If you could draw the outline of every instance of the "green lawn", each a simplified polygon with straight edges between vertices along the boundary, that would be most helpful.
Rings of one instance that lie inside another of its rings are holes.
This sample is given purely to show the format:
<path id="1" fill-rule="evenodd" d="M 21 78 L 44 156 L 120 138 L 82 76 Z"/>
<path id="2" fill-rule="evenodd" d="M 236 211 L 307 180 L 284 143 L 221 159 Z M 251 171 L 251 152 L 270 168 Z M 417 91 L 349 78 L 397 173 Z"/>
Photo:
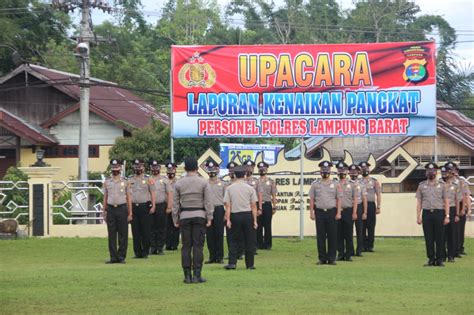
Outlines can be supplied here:
<path id="1" fill-rule="evenodd" d="M 444 268 L 435 267 L 427 268 L 421 267 L 426 260 L 423 239 L 376 239 L 376 253 L 368 253 L 352 262 L 339 262 L 337 266 L 316 266 L 316 249 L 314 237 L 301 242 L 295 239 L 274 239 L 274 250 L 261 252 L 256 258 L 256 271 L 246 271 L 241 260 L 236 271 L 225 271 L 221 265 L 205 265 L 202 275 L 209 281 L 204 284 L 183 285 L 179 252 L 166 252 L 166 256 L 152 256 L 147 260 L 128 259 L 126 265 L 105 265 L 104 261 L 108 258 L 107 240 L 99 238 L 63 238 L 33 239 L 0 242 L 0 313 L 10 314 L 17 313 L 59 313 L 63 314 L 80 313 L 122 314 L 127 313 L 192 313 L 196 314 L 239 313 L 249 314 L 270 313 L 286 314 L 349 313 L 379 314 L 384 313 L 431 314 L 435 313 L 464 314 L 474 314 L 474 239 L 468 239 L 466 251 L 469 255 Z M 133 257 L 130 239 L 128 256 Z"/>

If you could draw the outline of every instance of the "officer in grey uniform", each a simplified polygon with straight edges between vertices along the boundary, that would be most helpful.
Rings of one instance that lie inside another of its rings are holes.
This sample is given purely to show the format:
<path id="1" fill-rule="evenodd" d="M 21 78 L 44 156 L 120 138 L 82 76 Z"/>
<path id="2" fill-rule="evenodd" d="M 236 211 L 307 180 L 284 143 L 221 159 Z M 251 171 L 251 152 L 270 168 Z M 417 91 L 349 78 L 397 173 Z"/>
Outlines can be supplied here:
<path id="1" fill-rule="evenodd" d="M 418 187 L 416 194 L 417 202 L 417 223 L 422 224 L 423 228 L 427 254 L 429 260 L 425 266 L 444 266 L 443 258 L 444 258 L 443 240 L 444 234 L 444 225 L 449 224 L 450 219 L 449 212 L 449 199 L 447 198 L 446 187 L 443 182 L 436 179 L 436 175 L 438 167 L 435 163 L 430 162 L 425 165 L 427 180 L 421 182 Z"/>
<path id="2" fill-rule="evenodd" d="M 228 182 L 226 183 L 226 187 L 230 186 L 232 184 L 236 181 L 235 173 L 234 169 L 238 166 L 235 162 L 232 161 L 227 164 L 226 168 L 228 169 L 229 178 L 230 178 Z M 231 229 L 228 228 L 226 223 L 225 222 L 226 238 L 228 250 L 229 255 L 228 253 L 227 260 L 230 256 L 230 252 L 232 239 L 231 230 Z M 238 250 L 238 259 L 242 259 L 243 253 L 244 248 L 243 239 L 241 239 L 236 246 L 237 246 Z"/>
<path id="3" fill-rule="evenodd" d="M 357 244 L 355 256 L 362 257 L 363 243 L 363 220 L 366 220 L 367 216 L 367 194 L 365 186 L 361 185 L 358 178 L 360 168 L 357 164 L 353 164 L 349 166 L 349 173 L 351 178 L 350 183 L 356 186 L 357 194 L 357 218 L 355 222 L 355 225 Z"/>
<path id="4" fill-rule="evenodd" d="M 225 216 L 228 228 L 232 231 L 231 233 L 232 239 L 229 258 L 229 263 L 224 268 L 228 270 L 236 269 L 239 247 L 238 249 L 239 240 L 244 239 L 245 255 L 245 260 L 246 268 L 250 270 L 255 269 L 254 262 L 254 258 L 257 223 L 257 203 L 258 199 L 255 189 L 247 184 L 244 179 L 246 172 L 246 168 L 242 166 L 235 167 L 236 182 L 226 188 L 224 200 L 226 211 Z"/>
<path id="5" fill-rule="evenodd" d="M 261 206 L 262 214 L 258 216 L 257 243 L 257 248 L 261 249 L 270 250 L 272 247 L 272 218 L 276 211 L 276 199 L 277 189 L 275 181 L 267 176 L 269 166 L 265 161 L 260 161 L 257 166 L 260 174 L 259 185 L 262 196 L 262 208 Z"/>
<path id="6" fill-rule="evenodd" d="M 150 255 L 164 255 L 163 250 L 166 239 L 167 213 L 171 213 L 172 203 L 172 192 L 171 187 L 167 178 L 160 175 L 161 165 L 156 159 L 152 159 L 149 164 L 151 172 L 155 185 L 155 212 L 152 216 L 151 237 Z"/>
<path id="7" fill-rule="evenodd" d="M 134 159 L 133 166 L 135 175 L 129 177 L 130 192 L 132 201 L 132 211 L 133 215 L 132 226 L 133 243 L 135 256 L 134 258 L 148 258 L 150 246 L 151 226 L 151 216 L 155 211 L 155 190 L 154 181 L 149 176 L 144 174 L 145 168 L 144 161 L 140 159 Z"/>
<path id="8" fill-rule="evenodd" d="M 316 227 L 318 254 L 319 262 L 316 264 L 321 265 L 325 264 L 336 265 L 336 246 L 337 241 L 336 226 L 336 220 L 341 219 L 341 203 L 342 191 L 338 183 L 333 182 L 330 178 L 330 170 L 332 163 L 328 161 L 323 161 L 319 164 L 322 180 L 317 180 L 313 182 L 309 191 L 308 195 L 310 199 L 310 216 L 311 220 L 316 221 Z"/>
<path id="9" fill-rule="evenodd" d="M 376 215 L 380 214 L 381 210 L 381 187 L 379 182 L 374 178 L 369 176 L 370 172 L 370 163 L 364 161 L 359 164 L 362 174 L 362 178 L 360 182 L 365 188 L 367 192 L 367 219 L 363 221 L 363 225 L 364 251 L 370 252 L 374 252 L 374 243 L 375 233 L 376 219 Z"/>
<path id="10" fill-rule="evenodd" d="M 354 223 L 357 219 L 358 191 L 359 185 L 355 183 L 351 182 L 347 179 L 348 171 L 348 165 L 342 161 L 341 161 L 336 164 L 337 171 L 338 169 L 339 184 L 342 191 L 341 204 L 342 211 L 341 215 L 341 219 L 337 221 L 338 261 L 352 261 L 352 257 L 354 254 L 353 233 L 354 227 Z"/>
<path id="11" fill-rule="evenodd" d="M 459 215 L 459 204 L 458 200 L 459 190 L 458 184 L 454 181 L 454 177 L 450 169 L 446 165 L 441 167 L 441 181 L 445 184 L 447 197 L 449 200 L 449 214 L 451 219 L 449 224 L 445 225 L 444 238 L 444 261 L 448 258 L 448 262 L 452 263 L 455 262 L 454 257 L 456 257 L 457 243 L 458 239 Z"/>
<path id="12" fill-rule="evenodd" d="M 208 182 L 198 175 L 198 161 L 194 158 L 187 158 L 185 161 L 185 167 L 186 175 L 178 180 L 174 186 L 173 199 L 173 221 L 176 227 L 181 229 L 182 247 L 181 255 L 183 272 L 184 270 L 184 283 L 201 283 L 206 281 L 201 275 L 203 260 L 203 249 L 205 240 L 206 228 L 210 226 L 212 221 L 214 208 L 212 202 L 212 194 L 210 186 Z M 193 269 L 193 276 L 191 280 L 191 269 Z"/>
<path id="13" fill-rule="evenodd" d="M 177 250 L 179 243 L 179 228 L 176 228 L 173 222 L 171 211 L 167 215 L 166 241 L 166 250 Z M 177 166 L 174 162 L 166 162 L 167 176 L 172 191 L 177 180 L 176 177 L 176 170 Z"/>
<path id="14" fill-rule="evenodd" d="M 214 161 L 210 160 L 205 163 L 207 172 L 209 176 L 209 183 L 212 194 L 212 202 L 214 207 L 213 218 L 211 226 L 207 228 L 207 244 L 209 252 L 209 260 L 205 263 L 223 263 L 224 253 L 223 247 L 224 227 L 224 217 L 225 213 L 224 204 L 224 196 L 226 185 L 218 176 L 219 172 L 219 164 Z"/>
<path id="15" fill-rule="evenodd" d="M 248 159 L 244 164 L 246 168 L 246 180 L 247 184 L 251 186 L 255 189 L 257 196 L 258 200 L 256 204 L 257 208 L 257 217 L 260 217 L 262 214 L 262 192 L 260 186 L 260 181 L 255 177 L 253 175 L 255 167 L 255 163 L 252 159 Z M 254 254 L 257 255 L 257 240 L 255 240 L 255 249 Z M 255 235 L 256 237 L 256 232 Z"/>
<path id="16" fill-rule="evenodd" d="M 122 163 L 117 159 L 112 159 L 110 162 L 112 176 L 107 178 L 103 184 L 104 200 L 104 207 L 103 211 L 105 220 L 106 220 L 108 232 L 108 242 L 109 246 L 110 260 L 106 262 L 107 264 L 120 263 L 125 263 L 128 244 L 128 222 L 132 221 L 131 200 L 127 179 L 121 176 L 121 171 Z M 118 240 L 118 252 L 117 249 L 117 238 Z"/>

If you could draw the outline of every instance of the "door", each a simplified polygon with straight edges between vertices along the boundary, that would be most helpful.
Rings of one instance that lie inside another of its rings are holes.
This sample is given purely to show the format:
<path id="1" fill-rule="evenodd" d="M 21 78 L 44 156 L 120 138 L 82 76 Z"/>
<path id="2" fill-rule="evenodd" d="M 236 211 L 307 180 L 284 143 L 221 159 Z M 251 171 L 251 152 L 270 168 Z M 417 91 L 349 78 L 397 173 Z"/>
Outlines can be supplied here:
<path id="1" fill-rule="evenodd" d="M 4 175 L 5 175 L 8 168 L 12 166 L 16 166 L 16 150 L 14 149 L 0 149 L 0 180 L 3 179 Z"/>

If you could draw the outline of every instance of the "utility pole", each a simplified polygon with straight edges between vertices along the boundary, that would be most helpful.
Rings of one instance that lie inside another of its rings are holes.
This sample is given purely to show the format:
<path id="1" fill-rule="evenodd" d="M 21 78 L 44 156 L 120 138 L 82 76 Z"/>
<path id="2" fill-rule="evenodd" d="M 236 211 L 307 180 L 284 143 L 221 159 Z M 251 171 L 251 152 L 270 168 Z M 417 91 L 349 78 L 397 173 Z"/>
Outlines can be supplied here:
<path id="1" fill-rule="evenodd" d="M 67 13 L 77 8 L 81 9 L 80 35 L 77 40 L 78 42 L 75 55 L 78 59 L 80 64 L 80 120 L 79 143 L 79 167 L 78 172 L 79 176 L 79 180 L 87 180 L 89 149 L 89 112 L 90 90 L 90 42 L 94 37 L 90 27 L 92 24 L 90 12 L 91 8 L 97 8 L 110 13 L 112 8 L 105 1 L 97 0 L 53 0 L 52 6 Z"/>

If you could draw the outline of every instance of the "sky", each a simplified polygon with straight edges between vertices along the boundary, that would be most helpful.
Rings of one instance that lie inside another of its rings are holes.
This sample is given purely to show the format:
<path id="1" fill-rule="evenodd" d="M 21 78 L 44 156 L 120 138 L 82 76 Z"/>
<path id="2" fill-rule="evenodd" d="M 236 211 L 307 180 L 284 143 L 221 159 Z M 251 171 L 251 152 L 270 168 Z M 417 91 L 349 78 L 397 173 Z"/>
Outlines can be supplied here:
<path id="1" fill-rule="evenodd" d="M 442 0 L 415 0 L 414 2 L 419 6 L 421 10 L 420 14 L 439 15 L 446 19 L 451 26 L 458 31 L 458 43 L 454 51 L 455 55 L 459 62 L 465 66 L 471 66 L 474 70 L 474 1 L 470 0 L 452 0 L 448 1 Z M 165 0 L 142 0 L 143 10 L 146 19 L 151 23 L 156 23 L 161 14 L 161 9 Z M 106 19 L 110 19 L 111 17 L 99 11 L 94 10 L 93 15 L 93 20 L 94 24 L 99 24 Z M 343 9 L 348 9 L 354 6 L 354 0 L 337 0 Z M 219 5 L 223 8 L 229 3 L 229 0 L 218 0 Z M 277 6 L 283 2 L 283 0 L 275 0 Z"/>

